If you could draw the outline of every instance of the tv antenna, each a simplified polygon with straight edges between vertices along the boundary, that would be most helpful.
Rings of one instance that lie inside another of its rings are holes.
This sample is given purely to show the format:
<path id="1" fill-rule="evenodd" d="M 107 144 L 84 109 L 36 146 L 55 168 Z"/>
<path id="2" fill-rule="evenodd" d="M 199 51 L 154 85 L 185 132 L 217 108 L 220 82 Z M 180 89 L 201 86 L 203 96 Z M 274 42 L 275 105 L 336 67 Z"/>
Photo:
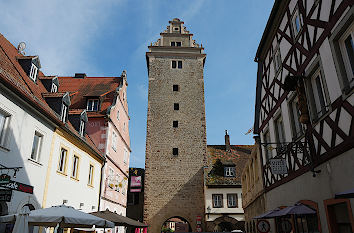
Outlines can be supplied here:
<path id="1" fill-rule="evenodd" d="M 24 55 L 25 54 L 24 49 L 25 51 L 26 46 L 25 42 L 20 42 L 18 45 L 17 49 L 19 53 Z"/>

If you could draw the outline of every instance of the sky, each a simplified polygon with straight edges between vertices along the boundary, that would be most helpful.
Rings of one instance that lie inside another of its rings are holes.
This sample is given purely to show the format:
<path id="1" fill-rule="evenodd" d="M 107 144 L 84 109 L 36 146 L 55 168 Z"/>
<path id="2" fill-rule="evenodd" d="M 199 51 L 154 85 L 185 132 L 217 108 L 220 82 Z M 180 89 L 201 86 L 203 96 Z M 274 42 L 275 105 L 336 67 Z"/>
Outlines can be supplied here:
<path id="1" fill-rule="evenodd" d="M 207 55 L 204 72 L 207 134 L 207 145 L 224 144 L 225 129 L 229 131 L 231 145 L 254 144 L 253 134 L 244 135 L 253 126 L 257 68 L 254 58 L 273 4 L 275 0 L 31 0 L 0 0 L 0 10 L 2 18 L 0 22 L 0 31 L 15 47 L 23 40 L 26 44 L 25 55 L 39 55 L 43 72 L 48 75 L 72 76 L 76 73 L 85 73 L 89 76 L 120 76 L 123 70 L 127 70 L 128 88 L 127 96 L 129 107 L 130 121 L 129 126 L 132 151 L 130 161 L 130 167 L 144 167 L 148 84 L 148 80 L 145 54 L 148 50 L 147 46 L 158 39 L 159 35 L 173 18 L 181 19 L 196 41 L 204 47 Z"/>

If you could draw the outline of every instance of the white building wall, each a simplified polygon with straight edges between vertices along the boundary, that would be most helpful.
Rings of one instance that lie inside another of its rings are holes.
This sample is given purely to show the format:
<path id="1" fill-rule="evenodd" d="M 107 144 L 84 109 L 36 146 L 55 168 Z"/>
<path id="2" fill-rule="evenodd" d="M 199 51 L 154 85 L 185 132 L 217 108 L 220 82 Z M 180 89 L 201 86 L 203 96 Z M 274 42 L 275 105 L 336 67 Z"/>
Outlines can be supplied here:
<path id="1" fill-rule="evenodd" d="M 48 192 L 45 207 L 49 207 L 63 204 L 63 200 L 67 200 L 66 205 L 71 206 L 77 209 L 80 209 L 85 212 L 92 212 L 98 210 L 99 190 L 100 184 L 101 164 L 89 154 L 82 150 L 60 135 L 56 134 L 54 141 L 51 165 L 51 168 L 49 173 Z M 66 165 L 67 169 L 65 176 L 58 171 L 58 166 L 61 147 L 65 147 L 68 151 L 67 156 L 68 156 Z M 73 179 L 71 175 L 73 163 L 73 158 L 74 154 L 79 156 L 80 158 L 78 173 L 78 179 Z M 90 164 L 94 165 L 93 186 L 88 185 L 89 168 Z M 85 204 L 80 207 L 80 203 Z"/>
<path id="2" fill-rule="evenodd" d="M 244 221 L 244 211 L 242 207 L 242 188 L 210 188 L 206 187 L 205 190 L 205 212 L 208 216 L 208 212 L 207 208 L 210 207 L 211 210 L 209 216 L 210 217 L 206 217 L 207 221 L 213 221 L 224 214 L 226 214 L 231 217 L 234 218 L 239 221 Z M 212 198 L 212 194 L 223 194 L 223 207 L 221 208 L 213 208 Z M 236 208 L 228 208 L 227 205 L 227 194 L 237 194 L 238 201 L 238 207 Z"/>
<path id="3" fill-rule="evenodd" d="M 41 202 L 42 204 L 47 167 L 53 135 L 54 127 L 46 124 L 44 118 L 39 118 L 39 114 L 29 108 L 24 103 L 15 101 L 4 95 L 5 92 L 1 89 L 0 93 L 0 109 L 11 115 L 8 130 L 8 140 L 5 149 L 0 147 L 0 164 L 9 167 L 24 167 L 17 172 L 16 177 L 13 177 L 13 171 L 8 172 L 4 170 L 0 172 L 1 174 L 6 173 L 10 175 L 12 180 L 33 186 L 34 188 L 34 195 L 17 191 L 14 190 L 11 202 L 7 202 L 8 210 L 8 214 L 18 213 L 25 204 L 32 204 L 36 209 L 41 208 Z M 31 160 L 31 152 L 35 131 L 37 131 L 43 135 L 41 148 L 38 162 Z"/>

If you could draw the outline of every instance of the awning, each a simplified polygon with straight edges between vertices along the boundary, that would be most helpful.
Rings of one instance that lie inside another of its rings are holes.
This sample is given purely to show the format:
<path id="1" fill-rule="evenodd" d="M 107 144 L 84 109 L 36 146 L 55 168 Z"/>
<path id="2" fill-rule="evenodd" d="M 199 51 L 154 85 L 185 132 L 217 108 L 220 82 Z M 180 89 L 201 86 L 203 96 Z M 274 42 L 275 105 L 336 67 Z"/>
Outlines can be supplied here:
<path id="1" fill-rule="evenodd" d="M 295 204 L 297 205 L 287 207 L 273 213 L 268 215 L 268 218 L 280 217 L 281 216 L 292 215 L 296 214 L 297 215 L 316 214 L 316 211 L 310 208 L 305 205 L 301 204 Z"/>
<path id="2" fill-rule="evenodd" d="M 354 188 L 350 190 L 349 190 L 339 193 L 335 194 L 335 198 L 339 199 L 340 198 L 354 198 Z"/>
<path id="3" fill-rule="evenodd" d="M 271 217 L 267 217 L 270 215 L 280 210 L 279 208 L 275 208 L 277 209 L 272 210 L 258 216 L 252 218 L 255 219 L 260 219 L 273 218 Z"/>
<path id="4" fill-rule="evenodd" d="M 115 213 L 107 210 L 105 211 L 101 211 L 90 213 L 91 214 L 97 217 L 99 217 L 110 221 L 114 223 L 115 223 L 116 226 L 130 226 L 137 227 L 141 228 L 148 227 L 147 225 L 143 223 L 132 219 Z"/>

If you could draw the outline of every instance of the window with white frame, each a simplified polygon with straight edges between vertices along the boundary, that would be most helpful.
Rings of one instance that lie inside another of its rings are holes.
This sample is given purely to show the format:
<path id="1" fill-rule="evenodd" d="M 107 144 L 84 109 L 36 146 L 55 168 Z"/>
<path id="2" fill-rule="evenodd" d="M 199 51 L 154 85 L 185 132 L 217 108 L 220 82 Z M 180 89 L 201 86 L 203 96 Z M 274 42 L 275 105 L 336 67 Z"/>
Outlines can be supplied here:
<path id="1" fill-rule="evenodd" d="M 223 194 L 212 194 L 212 202 L 213 208 L 222 208 L 223 206 Z"/>
<path id="2" fill-rule="evenodd" d="M 279 45 L 274 55 L 274 62 L 275 72 L 278 72 L 280 69 L 282 65 L 282 62 L 280 52 Z"/>
<path id="3" fill-rule="evenodd" d="M 67 118 L 67 115 L 68 109 L 67 105 L 63 103 L 62 105 L 61 114 L 61 120 L 62 122 L 66 122 Z"/>
<path id="4" fill-rule="evenodd" d="M 75 178 L 76 180 L 78 177 L 79 161 L 79 157 L 76 155 L 73 156 L 72 172 L 71 177 Z"/>
<path id="5" fill-rule="evenodd" d="M 58 171 L 62 173 L 65 173 L 66 164 L 67 156 L 67 150 L 65 148 L 61 148 L 60 153 L 58 168 Z"/>
<path id="6" fill-rule="evenodd" d="M 99 100 L 97 99 L 88 99 L 87 102 L 87 111 L 98 111 L 99 105 Z"/>
<path id="7" fill-rule="evenodd" d="M 126 165 L 127 164 L 128 158 L 128 151 L 125 147 L 124 149 L 124 157 L 123 161 Z"/>
<path id="8" fill-rule="evenodd" d="M 303 22 L 301 14 L 300 15 L 298 6 L 296 6 L 291 19 L 291 23 L 294 36 L 294 37 L 298 37 L 297 36 L 301 30 L 303 26 Z"/>
<path id="9" fill-rule="evenodd" d="M 31 159 L 35 160 L 35 161 L 39 162 L 40 154 L 42 143 L 43 135 L 36 131 L 35 132 L 33 142 L 31 154 Z"/>
<path id="10" fill-rule="evenodd" d="M 8 135 L 9 124 L 11 115 L 5 112 L 0 109 L 0 147 L 6 147 L 6 146 Z"/>
<path id="11" fill-rule="evenodd" d="M 271 144 L 268 143 L 271 143 L 270 133 L 269 130 L 265 130 L 263 137 L 264 142 L 265 158 L 267 162 L 271 157 L 272 159 L 272 149 Z"/>
<path id="12" fill-rule="evenodd" d="M 51 92 L 53 93 L 57 92 L 58 88 L 58 86 L 54 83 L 52 83 Z"/>
<path id="13" fill-rule="evenodd" d="M 354 35 L 354 23 L 351 24 L 351 25 L 338 41 L 340 49 L 341 54 L 342 56 L 345 69 L 346 76 L 349 88 L 352 88 L 354 85 L 354 45 L 353 41 Z"/>
<path id="14" fill-rule="evenodd" d="M 324 80 L 322 76 L 322 73 L 320 68 L 318 68 L 313 74 L 307 84 L 308 86 L 308 91 L 310 102 L 310 109 L 312 117 L 313 120 L 317 120 L 319 118 L 325 113 L 328 111 L 327 104 L 325 93 L 325 89 Z"/>
<path id="15" fill-rule="evenodd" d="M 109 167 L 107 181 L 108 179 L 108 186 L 112 189 L 113 189 L 116 187 L 114 186 L 115 180 L 114 172 L 113 168 Z"/>
<path id="16" fill-rule="evenodd" d="M 38 70 L 37 66 L 32 63 L 31 66 L 30 73 L 29 77 L 34 81 L 36 81 L 37 77 Z"/>
<path id="17" fill-rule="evenodd" d="M 88 185 L 92 186 L 93 184 L 93 179 L 94 171 L 94 167 L 91 163 L 89 166 L 89 172 L 88 181 Z"/>
<path id="18" fill-rule="evenodd" d="M 112 132 L 112 147 L 116 152 L 117 148 L 117 134 L 114 132 Z"/>
<path id="19" fill-rule="evenodd" d="M 80 121 L 80 127 L 79 132 L 80 136 L 84 136 L 85 128 L 85 121 L 81 120 Z"/>
<path id="20" fill-rule="evenodd" d="M 235 175 L 235 167 L 233 166 L 228 166 L 224 167 L 224 176 L 227 177 L 234 177 Z"/>
<path id="21" fill-rule="evenodd" d="M 238 207 L 237 198 L 237 194 L 227 194 L 227 200 L 228 208 L 234 208 Z"/>
<path id="22" fill-rule="evenodd" d="M 297 138 L 303 134 L 303 128 L 301 123 L 300 122 L 300 113 L 298 105 L 298 97 L 295 95 L 294 97 L 290 99 L 289 104 L 289 109 L 291 124 L 293 138 Z"/>
<path id="23" fill-rule="evenodd" d="M 275 132 L 277 143 L 284 143 L 285 141 L 285 134 L 283 120 L 281 114 L 280 114 L 274 119 Z"/>

